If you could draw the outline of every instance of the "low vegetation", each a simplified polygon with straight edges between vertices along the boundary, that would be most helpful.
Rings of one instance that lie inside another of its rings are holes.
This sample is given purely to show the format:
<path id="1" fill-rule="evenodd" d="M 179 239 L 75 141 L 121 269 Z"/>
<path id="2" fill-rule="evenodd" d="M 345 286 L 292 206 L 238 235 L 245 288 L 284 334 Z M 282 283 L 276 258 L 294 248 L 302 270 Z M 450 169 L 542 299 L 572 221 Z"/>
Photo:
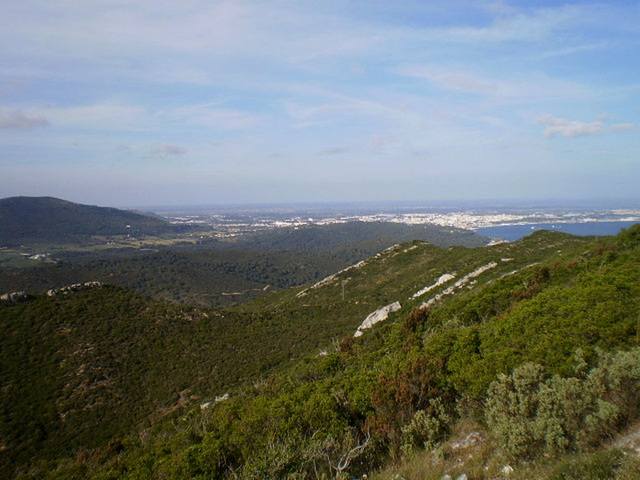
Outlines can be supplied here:
<path id="1" fill-rule="evenodd" d="M 335 272 L 369 257 L 397 243 L 413 240 L 422 240 L 441 247 L 454 245 L 479 246 L 486 244 L 489 240 L 470 231 L 437 226 L 414 226 L 377 222 L 355 222 L 294 228 L 279 228 L 272 231 L 250 232 L 228 239 L 221 240 L 211 236 L 200 236 L 198 231 L 169 233 L 173 227 L 157 218 L 148 217 L 165 229 L 163 235 L 144 228 L 130 238 L 122 235 L 88 237 L 80 232 L 90 231 L 101 218 L 110 218 L 123 228 L 131 212 L 83 206 L 63 201 L 64 208 L 40 225 L 36 222 L 47 216 L 46 207 L 28 223 L 35 229 L 43 229 L 43 235 L 34 235 L 41 243 L 47 240 L 55 243 L 0 250 L 0 292 L 16 291 L 43 292 L 66 284 L 89 281 L 100 281 L 121 286 L 158 300 L 198 306 L 224 306 L 246 303 L 272 291 L 315 282 Z M 23 242 L 23 235 L 3 223 L 6 228 L 4 242 L 16 244 Z M 47 233 L 62 229 L 79 243 L 62 244 L 53 241 L 62 234 Z M 62 223 L 55 228 L 49 228 L 56 217 Z M 74 216 L 76 210 L 84 212 L 88 209 L 87 215 Z M 39 199 L 54 203 L 51 208 L 56 206 L 56 199 Z M 43 202 L 32 199 L 36 206 Z M 100 213 L 96 218 L 93 208 Z M 0 246 L 5 244 L 0 235 Z"/>
<path id="2" fill-rule="evenodd" d="M 367 474 L 372 478 L 440 478 L 445 474 L 470 478 L 633 478 L 640 469 L 639 462 L 615 449 L 603 449 L 607 442 L 639 419 L 640 229 L 636 226 L 616 237 L 591 241 L 543 231 L 516 243 L 475 249 L 457 247 L 440 249 L 418 241 L 391 249 L 315 287 L 286 290 L 226 311 L 163 305 L 110 286 L 65 297 L 40 297 L 21 303 L 1 305 L 3 394 L 3 461 L 10 478 L 178 479 L 351 478 Z M 351 336 L 367 313 L 397 300 L 403 308 L 356 339 Z M 447 273 L 457 275 L 420 298 L 413 295 Z M 445 295 L 454 282 L 488 264 L 492 267 Z M 102 408 L 108 398 L 121 406 L 111 418 L 114 407 Z M 437 294 L 440 300 L 424 307 Z M 25 425 L 25 417 L 39 420 Z"/>

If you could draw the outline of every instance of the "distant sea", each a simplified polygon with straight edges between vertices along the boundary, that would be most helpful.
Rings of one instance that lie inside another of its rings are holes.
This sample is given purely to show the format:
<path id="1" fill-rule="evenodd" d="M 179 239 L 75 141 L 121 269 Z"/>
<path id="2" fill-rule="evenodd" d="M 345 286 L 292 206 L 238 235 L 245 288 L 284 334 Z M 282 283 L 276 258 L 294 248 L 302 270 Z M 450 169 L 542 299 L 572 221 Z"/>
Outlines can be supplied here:
<path id="1" fill-rule="evenodd" d="M 615 235 L 623 229 L 638 223 L 633 221 L 610 221 L 608 222 L 559 223 L 543 224 L 529 224 L 485 227 L 476 229 L 475 232 L 481 235 L 492 238 L 499 238 L 511 241 L 515 241 L 528 235 L 538 230 L 551 230 L 581 236 L 608 236 Z"/>

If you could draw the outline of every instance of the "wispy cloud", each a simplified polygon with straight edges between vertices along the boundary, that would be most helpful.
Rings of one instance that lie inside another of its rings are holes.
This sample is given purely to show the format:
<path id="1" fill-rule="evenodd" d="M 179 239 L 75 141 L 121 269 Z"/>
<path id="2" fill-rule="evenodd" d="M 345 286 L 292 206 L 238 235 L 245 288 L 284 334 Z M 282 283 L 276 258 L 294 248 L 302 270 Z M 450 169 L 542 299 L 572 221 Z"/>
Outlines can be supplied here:
<path id="1" fill-rule="evenodd" d="M 152 153 L 156 155 L 165 156 L 178 156 L 183 155 L 187 153 L 187 149 L 181 146 L 173 144 L 167 143 L 159 143 L 152 148 Z"/>
<path id="2" fill-rule="evenodd" d="M 323 149 L 320 153 L 323 155 L 338 155 L 343 154 L 349 152 L 350 148 L 345 146 L 331 146 Z"/>
<path id="3" fill-rule="evenodd" d="M 498 7 L 493 9 L 495 16 L 491 24 L 485 26 L 455 27 L 435 30 L 440 39 L 455 42 L 509 42 L 513 41 L 526 42 L 548 41 L 559 33 L 581 26 L 589 25 L 596 22 L 598 9 L 593 6 L 568 5 L 556 7 L 531 9 L 527 11 L 498 5 Z"/>
<path id="4" fill-rule="evenodd" d="M 376 29 L 356 24 L 325 9 L 316 9 L 299 2 L 271 2 L 267 5 L 255 0 L 224 0 L 216 2 L 170 2 L 166 1 L 125 3 L 99 0 L 88 3 L 72 1 L 54 2 L 25 2 L 25 8 L 31 11 L 27 16 L 20 8 L 7 10 L 5 20 L 12 28 L 0 30 L 0 43 L 19 46 L 21 56 L 34 60 L 30 70 L 32 75 L 54 75 L 58 78 L 94 77 L 96 73 L 127 79 L 144 77 L 145 82 L 176 81 L 199 84 L 215 84 L 234 75 L 236 66 L 250 60 L 259 72 L 263 62 L 281 66 L 301 64 L 322 59 L 347 57 L 364 52 L 371 52 L 381 38 Z M 7 62 L 5 72 L 24 73 L 17 62 Z"/>
<path id="5" fill-rule="evenodd" d="M 504 92 L 513 89 L 506 84 L 489 78 L 483 78 L 477 75 L 432 65 L 413 65 L 400 68 L 396 71 L 402 75 L 425 79 L 440 88 L 447 90 L 453 90 L 467 93 L 486 94 L 492 94 L 502 91 Z"/>
<path id="6" fill-rule="evenodd" d="M 406 127 L 419 125 L 424 122 L 423 114 L 414 110 L 411 106 L 424 102 L 424 97 L 406 94 L 396 94 L 387 90 L 371 89 L 362 89 L 357 92 L 346 94 L 334 89 L 312 89 L 307 91 L 300 91 L 296 99 L 284 100 L 284 107 L 288 117 L 294 122 L 292 128 L 303 128 L 331 124 L 344 124 L 344 122 L 355 122 L 354 125 L 377 125 L 381 124 L 401 126 Z"/>
<path id="7" fill-rule="evenodd" d="M 614 131 L 621 131 L 633 129 L 636 125 L 629 123 L 622 123 L 607 125 L 604 118 L 591 122 L 584 122 L 556 117 L 549 114 L 545 114 L 538 119 L 538 123 L 546 126 L 543 134 L 548 137 L 558 136 L 569 137 L 589 136 L 598 135 Z"/>
<path id="8" fill-rule="evenodd" d="M 115 130 L 122 129 L 136 129 L 147 128 L 148 118 L 144 108 L 140 106 L 120 104 L 120 103 L 103 102 L 94 104 L 67 106 L 61 105 L 62 106 L 51 107 L 46 110 L 48 117 L 52 119 L 56 125 L 67 127 L 71 127 L 85 129 L 98 129 L 102 130 L 111 129 Z"/>
<path id="9" fill-rule="evenodd" d="M 245 111 L 234 109 L 220 108 L 220 102 L 211 102 L 202 104 L 182 106 L 171 111 L 167 115 L 177 120 L 218 130 L 243 130 L 255 127 L 260 123 L 259 117 L 255 114 Z"/>
<path id="10" fill-rule="evenodd" d="M 550 50 L 543 53 L 539 55 L 539 58 L 546 59 L 556 57 L 564 56 L 573 55 L 578 53 L 589 52 L 606 49 L 609 45 L 605 42 L 601 42 L 601 43 L 583 44 L 567 47 Z"/>
<path id="11" fill-rule="evenodd" d="M 485 75 L 472 71 L 468 71 L 444 65 L 406 65 L 397 68 L 396 72 L 401 75 L 427 81 L 432 87 L 440 90 L 472 94 L 502 102 L 518 103 L 554 99 L 562 99 L 591 98 L 595 91 L 586 85 L 572 81 L 556 78 L 537 72 L 524 76 L 518 72 L 511 72 L 500 77 L 496 75 Z"/>
<path id="12" fill-rule="evenodd" d="M 47 126 L 50 124 L 49 120 L 42 115 L 22 112 L 8 107 L 0 107 L 0 129 L 8 129 L 29 130 L 35 128 Z"/>

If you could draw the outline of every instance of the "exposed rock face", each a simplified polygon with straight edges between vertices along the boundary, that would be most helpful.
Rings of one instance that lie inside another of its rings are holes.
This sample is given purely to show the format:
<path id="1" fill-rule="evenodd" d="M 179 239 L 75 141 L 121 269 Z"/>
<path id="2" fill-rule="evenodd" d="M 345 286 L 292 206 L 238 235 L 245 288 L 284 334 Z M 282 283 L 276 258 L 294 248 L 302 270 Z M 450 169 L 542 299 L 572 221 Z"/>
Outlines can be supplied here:
<path id="1" fill-rule="evenodd" d="M 414 294 L 411 298 L 414 299 L 419 297 L 425 294 L 431 290 L 455 278 L 456 274 L 454 273 L 447 273 L 441 276 L 440 276 L 438 280 L 433 284 L 429 286 L 422 289 Z"/>
<path id="2" fill-rule="evenodd" d="M 361 261 L 356 264 L 349 266 L 342 270 L 338 272 L 327 277 L 306 289 L 300 292 L 296 296 L 298 299 L 306 295 L 311 290 L 317 289 L 330 284 L 335 280 L 336 280 L 338 276 L 351 270 L 361 268 L 366 265 L 366 261 Z"/>
<path id="3" fill-rule="evenodd" d="M 367 316 L 354 335 L 354 337 L 358 337 L 362 335 L 364 330 L 372 328 L 376 323 L 386 320 L 388 318 L 389 314 L 401 309 L 401 304 L 397 301 L 379 309 Z"/>
<path id="4" fill-rule="evenodd" d="M 102 282 L 96 281 L 89 282 L 81 283 L 65 286 L 58 289 L 50 289 L 47 293 L 48 296 L 54 296 L 60 294 L 67 294 L 84 290 L 92 288 L 99 288 L 103 286 Z"/>
<path id="5" fill-rule="evenodd" d="M 47 291 L 47 296 L 54 296 L 60 294 L 64 294 L 64 295 L 75 292 L 92 288 L 99 288 L 103 286 L 103 283 L 98 281 L 88 281 L 90 282 L 79 283 L 66 286 L 55 289 L 51 289 Z M 29 297 L 28 293 L 23 291 L 5 293 L 0 296 L 0 301 L 13 302 L 26 301 Z"/>
<path id="6" fill-rule="evenodd" d="M 5 301 L 15 303 L 13 302 L 18 302 L 27 300 L 28 299 L 28 295 L 26 292 L 22 291 L 17 291 L 19 292 L 15 292 L 5 293 L 1 295 L 0 296 L 0 301 Z"/>
<path id="7" fill-rule="evenodd" d="M 453 294 L 458 289 L 464 286 L 471 280 L 477 277 L 483 273 L 499 265 L 493 261 L 489 263 L 478 268 L 472 272 L 468 274 L 456 282 L 456 283 L 422 304 L 420 308 L 427 308 L 439 301 L 443 296 Z"/>
<path id="8" fill-rule="evenodd" d="M 224 395 L 218 396 L 215 397 L 214 401 L 209 401 L 201 404 L 200 407 L 201 410 L 204 410 L 210 407 L 214 404 L 229 400 L 231 397 L 229 393 L 225 393 Z"/>

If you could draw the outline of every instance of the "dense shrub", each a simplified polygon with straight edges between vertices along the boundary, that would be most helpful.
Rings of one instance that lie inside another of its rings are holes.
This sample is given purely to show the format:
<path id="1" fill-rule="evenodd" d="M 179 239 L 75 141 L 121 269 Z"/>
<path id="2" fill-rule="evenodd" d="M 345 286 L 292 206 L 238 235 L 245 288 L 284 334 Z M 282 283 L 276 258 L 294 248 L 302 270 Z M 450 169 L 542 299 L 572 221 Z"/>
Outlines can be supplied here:
<path id="1" fill-rule="evenodd" d="M 486 403 L 486 421 L 504 450 L 515 457 L 534 457 L 543 453 L 552 454 L 569 451 L 580 451 L 599 442 L 623 422 L 633 419 L 638 415 L 638 389 L 640 385 L 640 348 L 629 351 L 603 355 L 600 364 L 585 375 L 566 378 L 556 375 L 545 379 L 543 366 L 527 363 L 515 369 L 511 375 L 501 375 L 490 386 Z"/>
<path id="2" fill-rule="evenodd" d="M 409 453 L 416 448 L 432 448 L 445 437 L 453 420 L 453 416 L 447 410 L 443 402 L 439 397 L 429 402 L 429 408 L 424 410 L 419 410 L 413 417 L 410 423 L 402 428 L 402 432 L 403 444 L 402 449 L 404 453 Z"/>

